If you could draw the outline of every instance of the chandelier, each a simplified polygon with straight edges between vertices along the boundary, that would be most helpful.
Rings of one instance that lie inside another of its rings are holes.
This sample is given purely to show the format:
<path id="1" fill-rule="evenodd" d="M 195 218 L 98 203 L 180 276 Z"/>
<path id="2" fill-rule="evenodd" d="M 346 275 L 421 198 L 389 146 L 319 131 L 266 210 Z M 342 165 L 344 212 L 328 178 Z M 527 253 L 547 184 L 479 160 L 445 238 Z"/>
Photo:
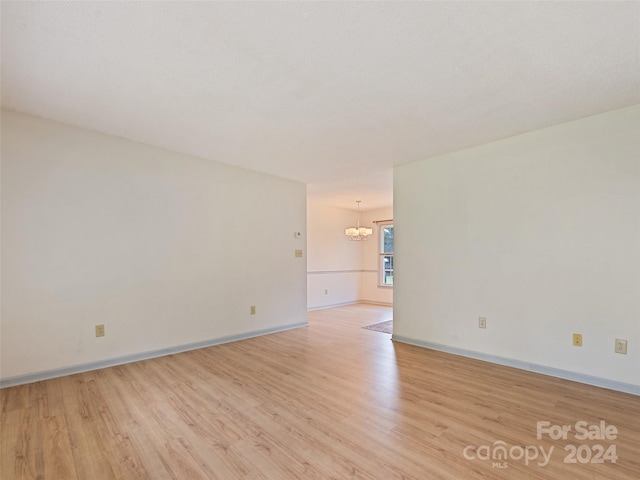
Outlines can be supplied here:
<path id="1" fill-rule="evenodd" d="M 345 229 L 345 234 L 349 240 L 354 241 L 359 241 L 366 240 L 368 236 L 372 235 L 374 229 L 366 227 L 360 227 L 360 205 L 361 201 L 356 201 L 358 209 L 358 214 L 357 227 L 349 227 Z"/>

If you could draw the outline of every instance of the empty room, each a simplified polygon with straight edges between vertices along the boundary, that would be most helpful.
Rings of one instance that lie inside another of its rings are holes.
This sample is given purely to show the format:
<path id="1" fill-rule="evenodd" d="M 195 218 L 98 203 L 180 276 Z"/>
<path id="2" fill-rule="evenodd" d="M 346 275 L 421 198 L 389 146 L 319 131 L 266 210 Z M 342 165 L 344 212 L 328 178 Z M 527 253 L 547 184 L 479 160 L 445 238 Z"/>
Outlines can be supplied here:
<path id="1" fill-rule="evenodd" d="M 634 480 L 640 477 L 640 2 L 434 1 L 415 2 L 1 1 L 0 260 L 0 478 L 72 480 L 149 479 L 521 479 Z"/>

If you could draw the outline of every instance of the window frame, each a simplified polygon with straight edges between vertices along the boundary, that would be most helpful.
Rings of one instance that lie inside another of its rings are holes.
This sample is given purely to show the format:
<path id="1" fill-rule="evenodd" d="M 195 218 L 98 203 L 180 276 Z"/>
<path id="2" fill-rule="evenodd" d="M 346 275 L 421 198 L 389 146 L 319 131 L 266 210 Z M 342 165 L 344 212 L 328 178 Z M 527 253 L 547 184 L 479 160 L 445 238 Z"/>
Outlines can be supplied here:
<path id="1" fill-rule="evenodd" d="M 394 252 L 384 252 L 385 228 L 392 227 L 393 229 L 393 220 L 378 223 L 378 275 L 378 287 L 383 288 L 393 288 L 393 274 L 394 272 L 393 263 Z M 392 269 L 385 268 L 385 257 L 391 257 Z M 391 283 L 385 283 L 385 272 L 391 272 Z M 395 251 L 395 245 L 393 249 Z"/>

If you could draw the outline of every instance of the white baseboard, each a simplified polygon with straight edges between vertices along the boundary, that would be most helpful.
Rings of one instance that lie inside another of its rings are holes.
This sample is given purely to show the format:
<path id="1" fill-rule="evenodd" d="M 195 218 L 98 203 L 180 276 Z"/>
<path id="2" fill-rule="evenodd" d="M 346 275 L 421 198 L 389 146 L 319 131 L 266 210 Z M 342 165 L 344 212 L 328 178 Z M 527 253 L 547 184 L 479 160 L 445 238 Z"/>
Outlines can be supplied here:
<path id="1" fill-rule="evenodd" d="M 84 364 L 21 375 L 0 379 L 0 389 L 74 374 L 120 365 L 198 349 L 246 339 L 303 327 L 309 324 L 305 321 L 281 327 L 277 327 L 202 341 L 135 354 L 122 356 Z"/>
<path id="2" fill-rule="evenodd" d="M 313 311 L 332 308 L 343 306 L 352 305 L 356 304 L 361 303 L 358 299 L 354 301 L 350 301 L 339 303 L 310 307 L 306 310 L 309 311 Z"/>
<path id="3" fill-rule="evenodd" d="M 640 386 L 579 373 L 531 363 L 454 347 L 400 336 L 394 334 L 391 339 L 397 342 L 409 344 L 443 352 L 479 360 L 541 374 L 622 392 L 640 396 Z"/>
<path id="4" fill-rule="evenodd" d="M 393 303 L 391 302 L 384 302 L 372 300 L 368 300 L 364 299 L 359 301 L 359 303 L 367 304 L 372 305 L 384 306 L 389 307 L 393 307 Z"/>
<path id="5" fill-rule="evenodd" d="M 332 308 L 343 306 L 359 304 L 365 304 L 392 307 L 394 303 L 385 302 L 381 302 L 370 300 L 357 300 L 345 302 L 326 305 L 317 306 L 308 308 L 307 311 L 313 311 Z"/>

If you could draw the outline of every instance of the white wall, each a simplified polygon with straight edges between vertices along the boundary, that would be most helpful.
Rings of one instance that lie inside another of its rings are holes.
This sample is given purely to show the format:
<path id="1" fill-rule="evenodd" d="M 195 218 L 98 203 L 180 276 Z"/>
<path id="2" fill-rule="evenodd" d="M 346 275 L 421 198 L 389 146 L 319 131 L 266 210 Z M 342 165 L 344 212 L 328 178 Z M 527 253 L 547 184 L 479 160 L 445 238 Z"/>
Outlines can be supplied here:
<path id="1" fill-rule="evenodd" d="M 394 209 L 397 232 L 394 313 L 394 336 L 479 352 L 640 386 L 640 187 L 640 106 L 634 106 L 394 168 Z M 614 339 L 628 339 L 628 355 L 614 354 Z M 584 347 L 572 347 L 572 333 L 583 333 Z M 479 316 L 486 316 L 488 325 L 485 331 L 477 326 Z"/>
<path id="2" fill-rule="evenodd" d="M 2 379 L 212 339 L 286 327 L 306 322 L 306 258 L 294 258 L 294 249 L 305 249 L 304 239 L 295 240 L 294 231 L 305 231 L 306 188 L 303 184 L 256 173 L 8 111 L 2 111 L 2 275 L 1 373 Z M 95 338 L 95 324 L 105 324 L 106 337 Z M 257 306 L 257 315 L 250 315 L 250 305 Z"/>
<path id="3" fill-rule="evenodd" d="M 344 229 L 355 222 L 358 218 L 356 212 L 348 209 L 327 206 L 309 201 L 307 205 L 307 239 L 308 245 L 307 274 L 308 289 L 307 300 L 308 308 L 311 309 L 358 302 L 361 271 L 361 249 L 360 242 L 349 242 L 344 235 Z"/>
<path id="4" fill-rule="evenodd" d="M 332 207 L 309 201 L 307 207 L 308 275 L 308 309 L 314 309 L 359 302 L 393 304 L 393 288 L 379 288 L 377 284 L 377 267 L 378 229 L 373 220 L 392 218 L 392 208 L 361 212 L 361 224 L 375 228 L 371 239 L 360 242 L 348 241 L 344 234 L 345 227 L 355 225 L 357 218 L 357 210 Z"/>
<path id="5" fill-rule="evenodd" d="M 360 286 L 360 298 L 363 302 L 384 304 L 389 306 L 393 304 L 393 287 L 380 287 L 379 280 L 380 273 L 378 263 L 379 259 L 380 239 L 380 226 L 374 221 L 393 219 L 393 207 L 368 211 L 362 213 L 362 221 L 364 225 L 372 227 L 374 231 L 371 239 L 362 242 L 361 253 L 361 260 L 362 270 Z"/>

